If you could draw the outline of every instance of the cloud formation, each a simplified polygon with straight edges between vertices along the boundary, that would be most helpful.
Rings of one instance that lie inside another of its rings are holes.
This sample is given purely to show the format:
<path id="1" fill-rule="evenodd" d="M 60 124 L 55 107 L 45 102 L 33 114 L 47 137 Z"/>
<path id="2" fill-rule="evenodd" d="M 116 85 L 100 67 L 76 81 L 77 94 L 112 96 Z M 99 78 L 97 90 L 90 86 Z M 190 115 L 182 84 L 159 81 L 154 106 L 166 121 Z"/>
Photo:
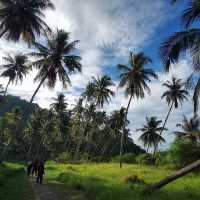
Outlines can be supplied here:
<path id="1" fill-rule="evenodd" d="M 58 82 L 54 90 L 50 90 L 45 87 L 41 88 L 34 101 L 43 107 L 48 107 L 52 101 L 52 97 L 55 97 L 58 92 L 64 92 L 70 104 L 73 104 L 78 98 L 83 89 L 91 78 L 91 77 L 103 74 L 105 69 L 117 64 L 126 62 L 128 51 L 132 50 L 135 52 L 142 50 L 145 46 L 150 45 L 155 38 L 155 34 L 158 28 L 164 25 L 167 20 L 172 18 L 168 14 L 169 10 L 166 11 L 166 2 L 162 0 L 156 0 L 152 1 L 144 0 L 109 0 L 53 0 L 56 7 L 56 11 L 48 11 L 46 14 L 46 22 L 54 29 L 61 28 L 71 33 L 72 40 L 80 40 L 78 47 L 82 59 L 83 69 L 82 74 L 75 74 L 71 76 L 72 85 L 67 90 L 63 90 Z M 166 104 L 159 99 L 164 89 L 160 86 L 164 81 L 170 78 L 172 74 L 178 74 L 180 78 L 184 78 L 188 73 L 188 61 L 184 60 L 168 75 L 159 72 L 159 80 L 150 84 L 152 95 L 147 97 L 143 100 L 139 101 L 133 101 L 131 107 L 129 115 L 129 119 L 131 123 L 130 128 L 133 134 L 134 139 L 138 144 L 138 133 L 135 133 L 135 129 L 140 127 L 145 121 L 145 116 L 155 115 L 163 119 L 167 112 L 168 108 Z M 33 80 L 37 72 L 34 70 L 29 74 L 21 85 L 11 85 L 9 89 L 9 93 L 19 96 L 24 99 L 29 100 L 38 83 L 34 83 Z M 19 44 L 9 43 L 1 39 L 0 42 L 0 61 L 2 62 L 1 58 L 4 52 L 24 51 L 23 52 L 31 51 L 31 49 L 27 49 L 26 45 L 22 43 Z M 174 111 L 168 125 L 171 131 L 175 123 L 179 121 L 183 113 L 187 114 L 191 112 L 191 103 L 187 102 L 179 111 Z M 106 109 L 111 111 L 122 106 L 126 106 L 128 100 L 124 98 L 123 90 L 119 89 L 116 96 Z M 0 78 L 0 82 L 5 85 L 7 80 Z M 172 135 L 168 135 L 168 143 L 172 141 Z M 116 77 L 115 72 L 112 77 Z M 115 80 L 117 85 L 119 80 Z"/>

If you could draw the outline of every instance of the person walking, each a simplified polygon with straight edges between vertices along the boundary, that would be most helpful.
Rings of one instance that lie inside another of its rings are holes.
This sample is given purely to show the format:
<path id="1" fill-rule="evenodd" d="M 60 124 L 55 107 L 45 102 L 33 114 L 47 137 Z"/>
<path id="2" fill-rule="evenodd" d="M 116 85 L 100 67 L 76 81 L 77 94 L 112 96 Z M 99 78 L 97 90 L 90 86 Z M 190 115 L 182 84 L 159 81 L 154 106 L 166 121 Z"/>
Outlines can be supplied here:
<path id="1" fill-rule="evenodd" d="M 27 172 L 28 177 L 30 177 L 30 175 L 32 171 L 33 166 L 33 162 L 30 161 L 29 163 L 28 161 Z"/>
<path id="2" fill-rule="evenodd" d="M 36 182 L 42 184 L 43 182 L 43 177 L 45 173 L 44 163 L 42 162 L 41 161 L 38 167 L 37 180 Z"/>
<path id="3" fill-rule="evenodd" d="M 32 168 L 32 178 L 35 176 L 33 175 L 37 176 L 38 170 L 38 162 L 36 159 L 33 163 Z"/>

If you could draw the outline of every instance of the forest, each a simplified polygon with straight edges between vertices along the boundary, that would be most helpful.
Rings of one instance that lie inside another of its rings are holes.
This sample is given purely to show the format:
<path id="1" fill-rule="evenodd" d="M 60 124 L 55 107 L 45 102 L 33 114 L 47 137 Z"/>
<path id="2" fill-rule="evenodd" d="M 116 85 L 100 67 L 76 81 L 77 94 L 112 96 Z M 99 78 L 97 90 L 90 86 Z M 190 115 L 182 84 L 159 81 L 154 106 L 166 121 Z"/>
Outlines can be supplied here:
<path id="1" fill-rule="evenodd" d="M 163 101 L 168 109 L 163 119 L 153 115 L 144 116 L 145 122 L 141 127 L 134 130 L 130 127 L 136 122 L 130 120 L 129 115 L 136 101 L 141 101 L 153 93 L 150 84 L 159 80 L 159 72 L 151 66 L 155 63 L 145 51 L 128 50 L 126 63 L 122 61 L 116 64 L 116 71 L 119 78 L 117 86 L 111 75 L 105 74 L 92 76 L 73 104 L 65 95 L 72 83 L 71 78 L 74 74 L 81 74 L 83 69 L 82 56 L 78 48 L 79 40 L 72 40 L 71 34 L 63 29 L 53 29 L 46 23 L 45 14 L 46 10 L 56 11 L 56 3 L 50 0 L 0 0 L 0 40 L 6 40 L 7 42 L 22 43 L 26 46 L 28 53 L 17 51 L 16 53 L 4 52 L 0 66 L 1 78 L 7 82 L 0 85 L 0 199 L 11 200 L 20 199 L 43 200 L 75 199 L 79 200 L 90 199 L 106 200 L 150 199 L 171 199 L 196 200 L 200 198 L 199 186 L 200 182 L 199 170 L 200 166 L 200 119 L 198 115 L 199 109 L 200 81 L 199 74 L 200 64 L 199 49 L 200 31 L 198 23 L 200 19 L 200 0 L 186 0 L 186 8 L 181 11 L 181 18 L 175 19 L 184 25 L 182 31 L 173 33 L 160 44 L 159 55 L 164 73 L 169 73 L 183 56 L 189 56 L 191 60 L 190 73 L 186 80 L 179 78 L 179 74 L 175 74 L 168 80 L 162 83 L 163 93 L 160 94 L 160 101 Z M 175 125 L 173 134 L 174 140 L 166 149 L 161 148 L 168 141 L 169 123 L 170 118 L 181 107 L 191 100 L 193 104 L 192 117 L 183 114 L 182 120 Z M 13 85 L 20 85 L 33 71 L 37 72 L 34 78 L 34 84 L 36 88 L 27 101 L 17 96 L 9 89 Z M 44 163 L 44 184 L 40 186 L 33 179 L 26 176 L 25 170 L 28 163 L 34 161 Z M 62 85 L 62 90 L 51 99 L 52 102 L 47 109 L 36 103 L 42 87 L 55 90 L 57 82 Z M 110 112 L 107 108 L 119 91 L 113 88 L 118 88 L 123 91 L 126 101 L 123 107 L 119 106 Z M 171 0 L 169 5 L 176 8 L 180 5 L 178 0 Z M 141 146 L 133 138 L 135 133 L 139 134 L 138 140 Z"/>

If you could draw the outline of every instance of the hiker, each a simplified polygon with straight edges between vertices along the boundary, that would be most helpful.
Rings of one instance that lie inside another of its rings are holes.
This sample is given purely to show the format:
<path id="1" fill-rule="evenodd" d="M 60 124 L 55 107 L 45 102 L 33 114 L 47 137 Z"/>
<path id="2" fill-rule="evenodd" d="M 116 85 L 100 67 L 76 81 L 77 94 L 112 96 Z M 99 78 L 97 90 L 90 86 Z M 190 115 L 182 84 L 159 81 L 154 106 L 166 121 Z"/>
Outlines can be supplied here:
<path id="1" fill-rule="evenodd" d="M 34 175 L 36 176 L 38 172 L 38 161 L 36 159 L 33 163 L 32 170 L 32 177 L 33 179 Z"/>
<path id="2" fill-rule="evenodd" d="M 28 162 L 27 170 L 27 174 L 29 178 L 32 171 L 33 166 L 33 162 Z"/>
<path id="3" fill-rule="evenodd" d="M 44 164 L 45 163 L 41 162 L 40 163 L 38 167 L 37 181 L 35 182 L 42 184 L 43 182 L 43 177 L 45 173 Z"/>

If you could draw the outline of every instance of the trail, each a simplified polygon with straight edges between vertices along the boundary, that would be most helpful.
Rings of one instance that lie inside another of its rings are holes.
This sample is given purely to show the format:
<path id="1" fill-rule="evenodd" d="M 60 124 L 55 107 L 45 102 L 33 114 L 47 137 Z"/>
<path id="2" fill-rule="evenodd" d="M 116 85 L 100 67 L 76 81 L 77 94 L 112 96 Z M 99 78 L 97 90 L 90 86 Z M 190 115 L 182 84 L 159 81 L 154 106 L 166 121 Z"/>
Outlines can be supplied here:
<path id="1" fill-rule="evenodd" d="M 32 179 L 31 183 L 33 191 L 35 195 L 36 200 L 59 200 L 57 194 L 58 191 L 54 190 L 56 189 L 51 186 L 46 184 L 39 184 L 35 183 Z"/>
<path id="2" fill-rule="evenodd" d="M 77 191 L 65 191 L 62 184 L 48 184 L 50 183 L 39 184 L 35 183 L 35 180 L 33 179 L 30 180 L 32 188 L 35 196 L 35 200 L 85 200 L 85 198 L 82 193 L 81 193 Z"/>

